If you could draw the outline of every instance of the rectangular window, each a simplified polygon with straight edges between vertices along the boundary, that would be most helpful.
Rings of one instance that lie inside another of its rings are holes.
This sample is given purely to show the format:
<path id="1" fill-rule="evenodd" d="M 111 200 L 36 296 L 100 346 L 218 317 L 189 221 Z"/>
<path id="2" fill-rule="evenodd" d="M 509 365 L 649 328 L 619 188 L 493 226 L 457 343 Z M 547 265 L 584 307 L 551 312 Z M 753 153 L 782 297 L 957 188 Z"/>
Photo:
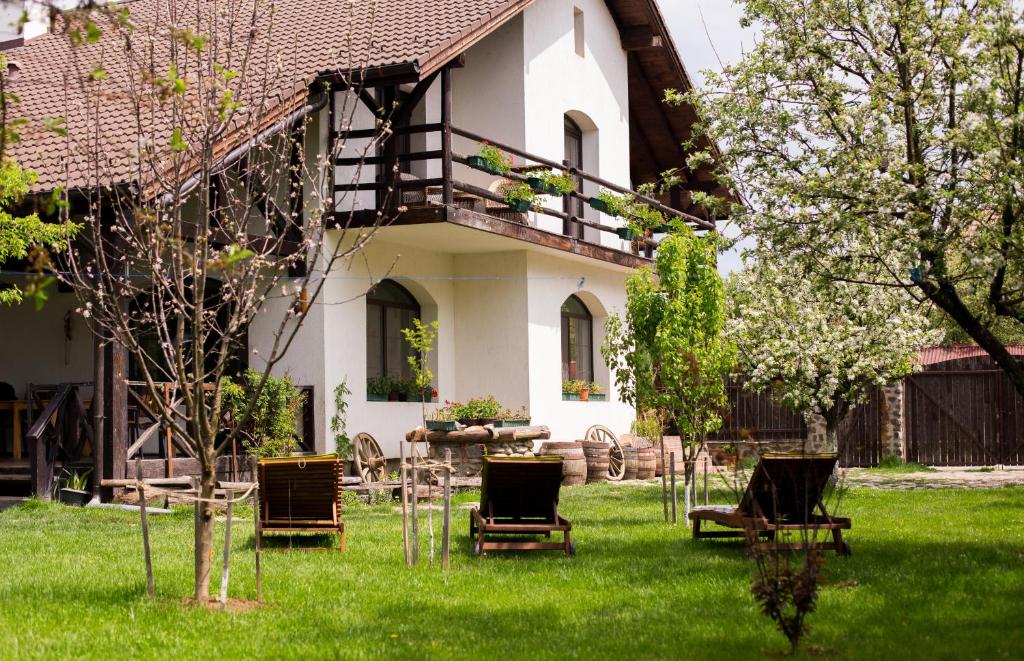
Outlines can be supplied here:
<path id="1" fill-rule="evenodd" d="M 575 51 L 578 56 L 583 57 L 585 54 L 584 17 L 583 11 L 576 7 L 574 9 L 574 31 Z"/>

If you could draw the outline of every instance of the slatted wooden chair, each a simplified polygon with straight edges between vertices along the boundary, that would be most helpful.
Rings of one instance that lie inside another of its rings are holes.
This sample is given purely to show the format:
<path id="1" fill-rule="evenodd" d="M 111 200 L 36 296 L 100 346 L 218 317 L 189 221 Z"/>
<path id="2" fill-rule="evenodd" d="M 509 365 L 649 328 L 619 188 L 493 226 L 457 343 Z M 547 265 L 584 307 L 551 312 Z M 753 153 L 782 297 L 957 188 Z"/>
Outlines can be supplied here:
<path id="1" fill-rule="evenodd" d="M 339 550 L 344 551 L 346 542 L 346 533 L 342 513 L 341 487 L 344 470 L 343 462 L 334 455 L 320 455 L 316 456 L 263 459 L 258 462 L 258 475 L 261 513 L 260 518 L 260 536 L 269 532 L 336 532 L 340 537 Z"/>
<path id="2" fill-rule="evenodd" d="M 744 537 L 751 552 L 768 546 L 776 548 L 834 550 L 841 555 L 850 555 L 849 545 L 842 538 L 842 530 L 851 529 L 851 519 L 831 516 L 824 507 L 823 496 L 826 485 L 835 468 L 838 458 L 837 454 L 802 454 L 764 453 L 755 468 L 739 506 L 697 506 L 689 514 L 693 527 L 693 538 Z M 775 542 L 776 534 L 783 531 L 797 532 L 800 541 Z M 704 522 L 712 522 L 731 530 L 701 530 Z M 817 541 L 817 533 L 831 534 L 831 541 Z"/>
<path id="3" fill-rule="evenodd" d="M 562 461 L 559 457 L 511 458 L 485 456 L 482 475 L 480 508 L 472 508 L 470 515 L 470 538 L 475 541 L 474 552 L 478 556 L 491 550 L 562 550 L 567 557 L 575 554 L 575 547 L 570 539 L 571 523 L 558 513 L 559 492 L 562 476 Z M 525 535 L 550 537 L 552 532 L 562 532 L 562 542 L 546 542 L 534 540 L 496 540 L 492 538 Z"/>

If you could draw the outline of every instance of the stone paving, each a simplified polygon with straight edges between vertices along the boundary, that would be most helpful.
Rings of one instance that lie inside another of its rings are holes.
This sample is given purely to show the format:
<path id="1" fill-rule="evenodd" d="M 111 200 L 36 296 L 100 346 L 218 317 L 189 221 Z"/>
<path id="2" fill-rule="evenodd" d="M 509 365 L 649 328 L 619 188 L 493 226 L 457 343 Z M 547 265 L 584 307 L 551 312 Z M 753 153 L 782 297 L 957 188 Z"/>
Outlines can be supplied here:
<path id="1" fill-rule="evenodd" d="M 846 482 L 849 486 L 856 486 L 889 489 L 979 488 L 993 488 L 1014 485 L 1024 486 L 1024 467 L 1004 467 L 998 466 L 989 468 L 965 467 L 935 467 L 934 471 L 909 472 L 905 473 L 872 469 L 853 468 L 845 470 Z"/>

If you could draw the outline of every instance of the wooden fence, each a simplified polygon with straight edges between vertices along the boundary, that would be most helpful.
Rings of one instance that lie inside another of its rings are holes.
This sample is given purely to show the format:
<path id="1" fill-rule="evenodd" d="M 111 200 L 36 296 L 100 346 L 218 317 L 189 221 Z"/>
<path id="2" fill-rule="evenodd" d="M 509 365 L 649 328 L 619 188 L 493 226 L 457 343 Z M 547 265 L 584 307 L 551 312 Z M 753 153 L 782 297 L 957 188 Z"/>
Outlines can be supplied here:
<path id="1" fill-rule="evenodd" d="M 918 373 L 906 378 L 905 405 L 907 460 L 930 465 L 984 466 L 997 464 L 1024 465 L 1024 399 L 1016 391 L 1004 373 L 997 369 L 945 369 Z"/>

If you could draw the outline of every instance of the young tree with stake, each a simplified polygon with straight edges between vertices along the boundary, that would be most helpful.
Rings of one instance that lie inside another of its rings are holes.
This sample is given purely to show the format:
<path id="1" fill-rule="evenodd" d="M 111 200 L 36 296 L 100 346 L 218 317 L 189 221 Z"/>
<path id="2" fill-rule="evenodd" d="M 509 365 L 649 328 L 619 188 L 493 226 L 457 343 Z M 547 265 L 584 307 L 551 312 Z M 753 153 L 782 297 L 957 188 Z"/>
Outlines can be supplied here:
<path id="1" fill-rule="evenodd" d="M 346 139 L 359 94 L 351 72 L 363 69 L 360 61 L 337 61 L 333 75 L 300 76 L 297 54 L 285 47 L 289 36 L 276 37 L 274 0 L 214 0 L 197 4 L 171 0 L 160 7 L 167 15 L 132 15 L 132 5 L 64 14 L 58 28 L 79 37 L 74 51 L 80 78 L 66 82 L 75 88 L 82 105 L 66 107 L 67 157 L 90 184 L 81 191 L 86 200 L 67 212 L 83 225 L 83 243 L 68 253 L 64 269 L 97 333 L 128 350 L 162 423 L 195 453 L 201 467 L 195 547 L 195 599 L 208 599 L 212 549 L 217 459 L 247 425 L 264 383 L 299 337 L 300 329 L 334 268 L 363 248 L 375 229 L 347 230 L 353 199 L 335 200 L 333 163 L 338 156 L 363 158 L 375 152 L 389 131 L 388 117 L 380 117 L 377 136 L 355 146 Z M 249 356 L 259 374 L 225 429 L 224 381 L 247 350 L 247 327 L 258 320 L 263 342 Z M 343 91 L 332 105 L 335 131 L 317 131 L 335 89 Z M 132 126 L 105 123 L 106 113 L 127 113 Z M 173 384 L 175 402 L 163 398 L 163 383 Z M 124 147 L 125 130 L 136 132 L 130 146 Z M 316 136 L 331 135 L 326 147 Z M 361 167 L 351 177 L 358 182 Z"/>
<path id="2" fill-rule="evenodd" d="M 724 334 L 725 320 L 724 285 L 717 271 L 718 234 L 709 233 L 699 237 L 687 226 L 679 222 L 672 233 L 660 243 L 653 268 L 644 268 L 627 280 L 627 298 L 624 316 L 609 315 L 602 353 L 614 376 L 622 398 L 640 411 L 656 411 L 659 417 L 675 424 L 683 438 L 685 475 L 685 514 L 689 513 L 691 480 L 695 477 L 695 459 L 708 434 L 720 428 L 726 399 L 724 379 L 733 365 L 734 351 Z"/>

